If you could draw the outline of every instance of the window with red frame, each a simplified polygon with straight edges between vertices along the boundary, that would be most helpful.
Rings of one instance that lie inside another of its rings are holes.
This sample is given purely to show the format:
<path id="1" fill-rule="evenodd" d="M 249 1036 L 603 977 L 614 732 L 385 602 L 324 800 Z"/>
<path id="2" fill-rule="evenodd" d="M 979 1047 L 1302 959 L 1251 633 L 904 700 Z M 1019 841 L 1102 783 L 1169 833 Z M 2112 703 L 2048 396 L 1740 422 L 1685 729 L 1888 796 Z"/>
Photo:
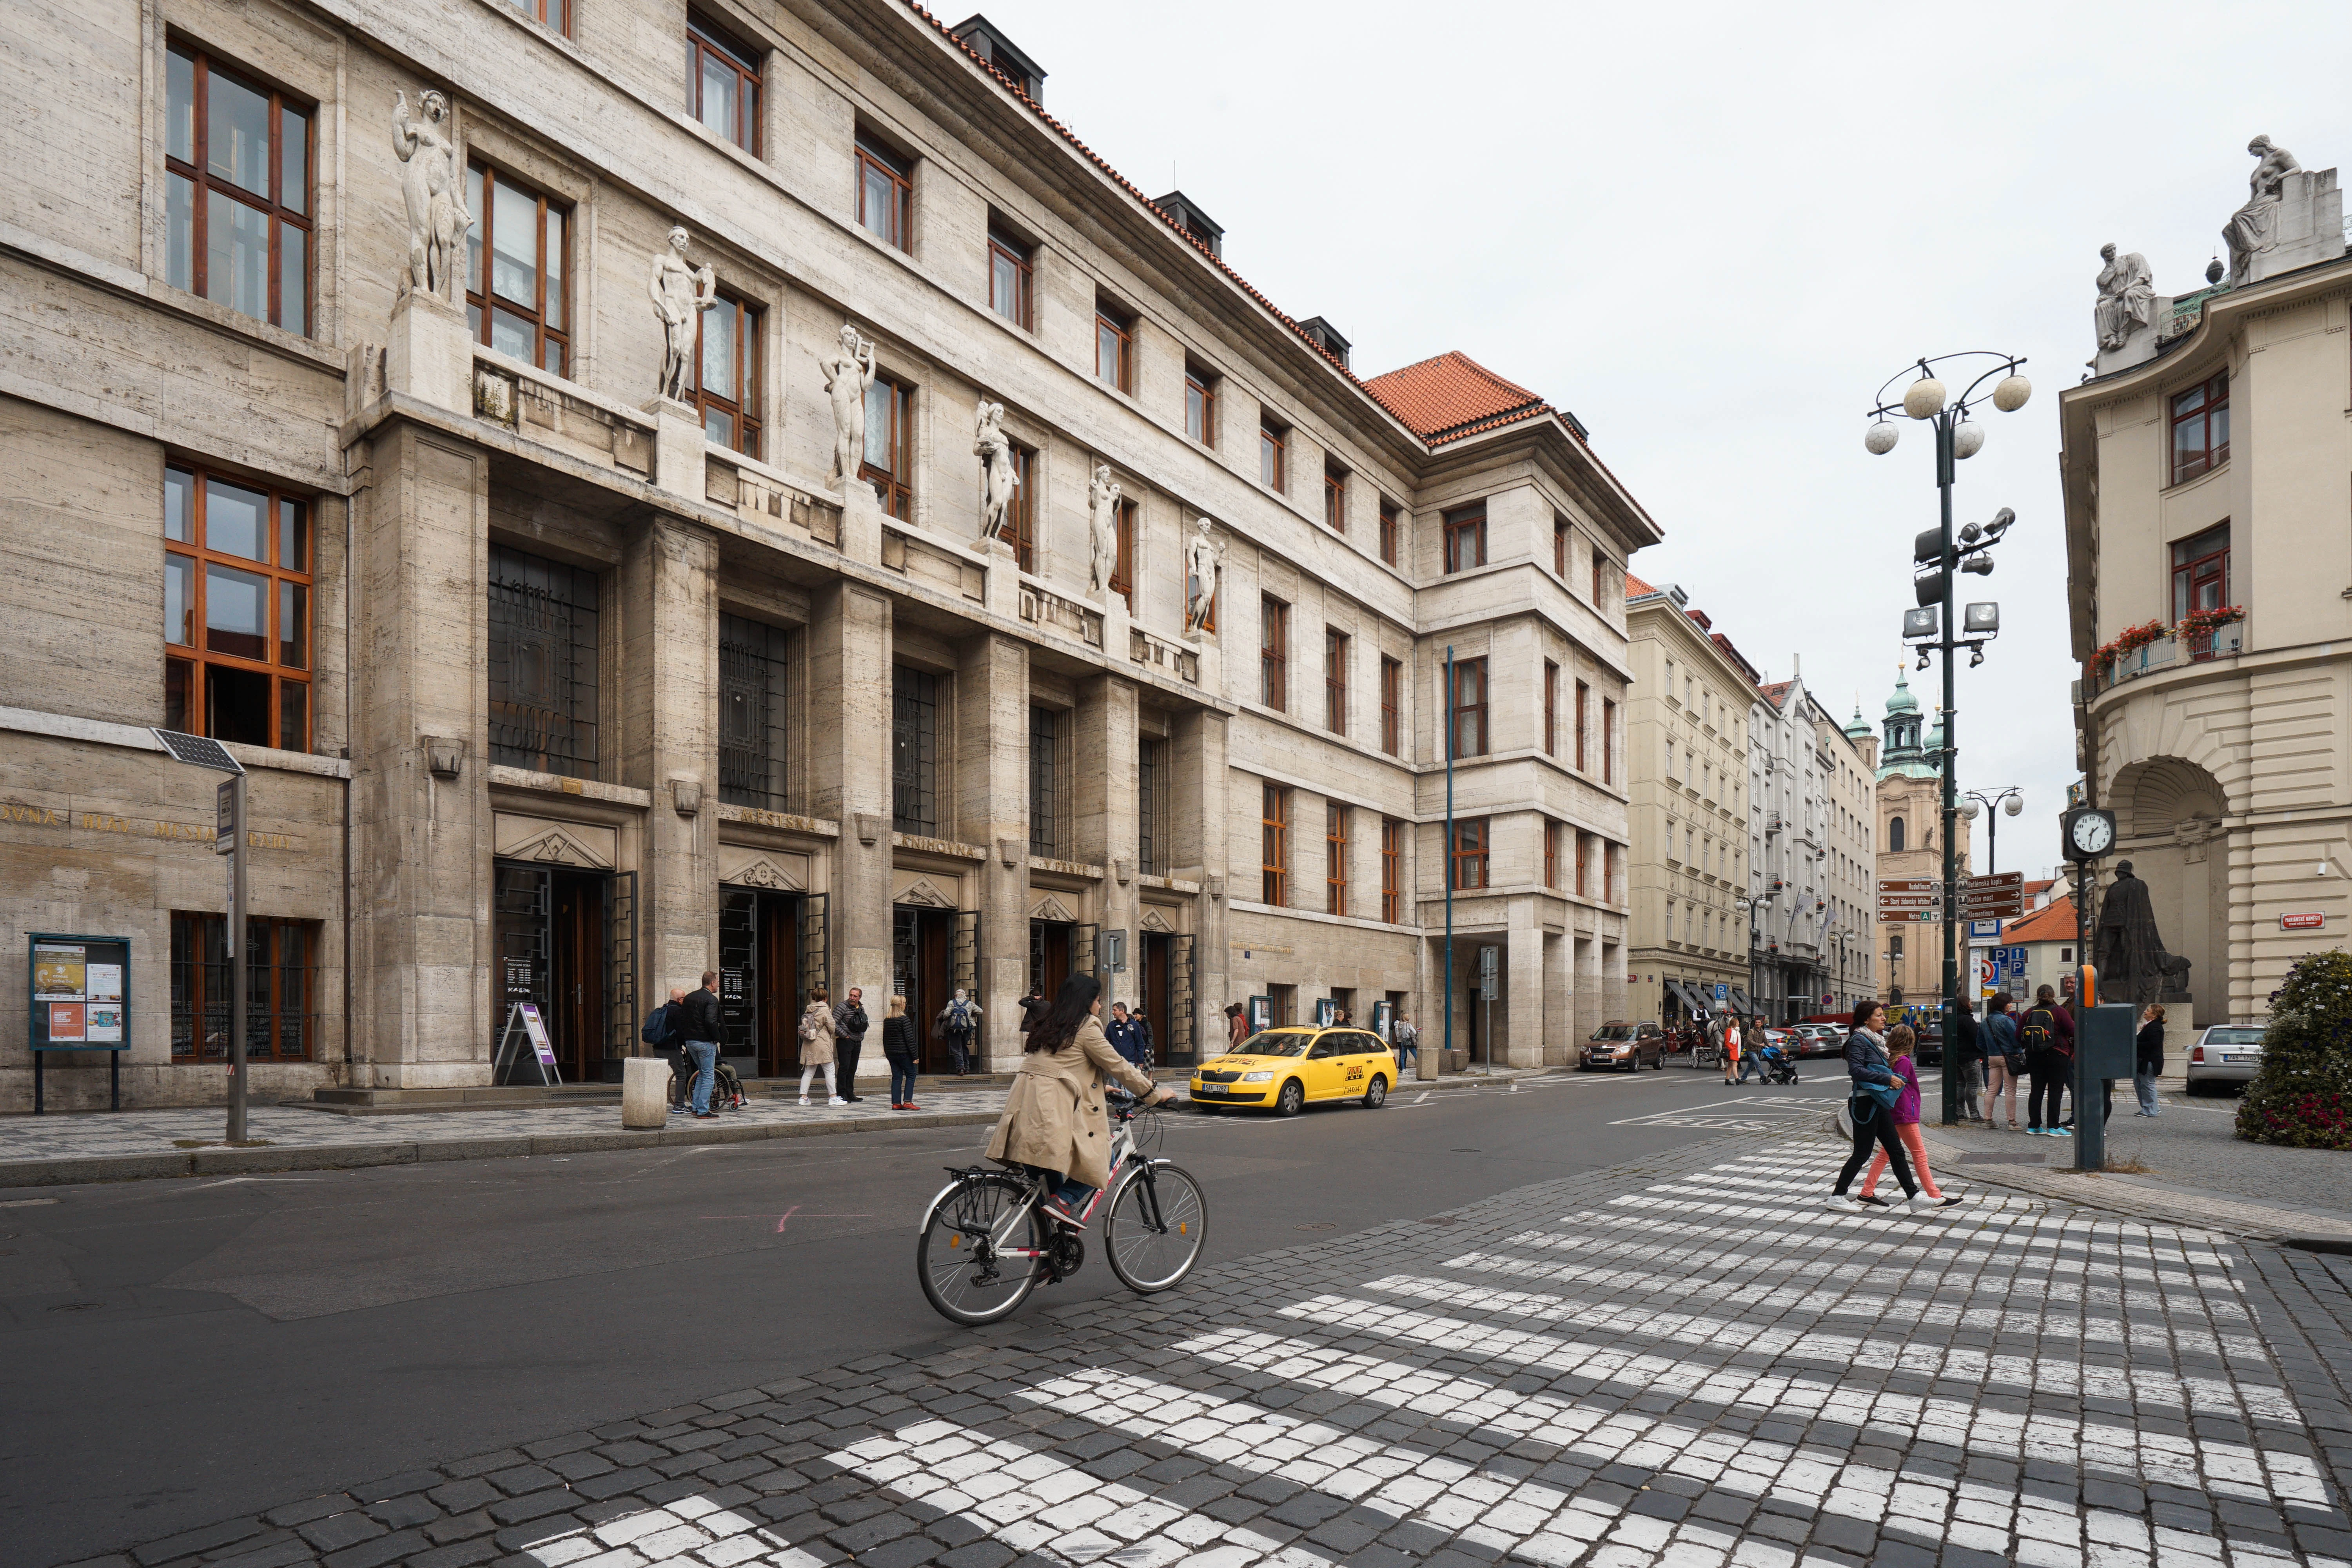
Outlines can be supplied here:
<path id="1" fill-rule="evenodd" d="M 1579 897 L 1589 896 L 1591 837 L 1579 831 L 1575 843 L 1575 875 L 1574 890 Z"/>
<path id="2" fill-rule="evenodd" d="M 1380 556 L 1384 563 L 1392 566 L 1398 563 L 1402 525 L 1401 506 L 1383 498 L 1380 504 Z"/>
<path id="3" fill-rule="evenodd" d="M 1444 571 L 1449 574 L 1486 564 L 1486 517 L 1484 503 L 1457 509 L 1443 514 Z"/>
<path id="4" fill-rule="evenodd" d="M 860 477 L 873 485 L 884 511 L 902 521 L 911 521 L 911 394 L 908 388 L 889 377 L 877 375 L 866 391 L 865 403 L 866 435 Z M 1027 484 L 1017 486 L 1013 505 L 1016 510 L 1024 505 Z M 1025 480 L 1020 449 L 1014 448 L 1016 475 Z"/>
<path id="5" fill-rule="evenodd" d="M 1383 656 L 1381 662 L 1381 744 L 1383 752 L 1392 756 L 1401 754 L 1402 729 L 1402 661 Z"/>
<path id="6" fill-rule="evenodd" d="M 688 20 L 688 97 L 695 118 L 706 127 L 756 157 L 761 153 L 761 74 L 756 53 L 732 42 L 719 30 L 691 15 Z"/>
<path id="7" fill-rule="evenodd" d="M 1348 473 L 1335 465 L 1327 464 L 1324 487 L 1324 519 L 1326 525 L 1335 532 L 1344 534 L 1347 527 Z"/>
<path id="8" fill-rule="evenodd" d="M 1456 660 L 1452 667 L 1453 689 L 1449 698 L 1453 755 L 1458 758 L 1486 754 L 1489 749 L 1487 665 L 1485 658 Z"/>
<path id="9" fill-rule="evenodd" d="M 1546 819 L 1543 826 L 1543 880 L 1546 887 L 1555 889 L 1559 888 L 1559 858 L 1560 826 L 1557 821 Z"/>
<path id="10" fill-rule="evenodd" d="M 1343 736 L 1348 733 L 1348 670 L 1350 638 L 1344 633 L 1327 627 L 1325 654 L 1326 723 L 1328 732 Z"/>
<path id="11" fill-rule="evenodd" d="M 1279 710 L 1286 710 L 1287 619 L 1289 605 L 1267 595 L 1262 597 L 1262 679 L 1261 700 L 1266 707 Z"/>
<path id="12" fill-rule="evenodd" d="M 1347 858 L 1350 836 L 1352 808 L 1347 805 L 1327 801 L 1327 913 L 1344 916 L 1350 913 Z"/>
<path id="13" fill-rule="evenodd" d="M 698 363 L 687 386 L 687 400 L 701 411 L 707 437 L 712 443 L 755 458 L 761 457 L 760 352 L 761 312 L 739 297 L 721 288 L 713 309 L 700 313 Z"/>
<path id="14" fill-rule="evenodd" d="M 167 111 L 164 130 L 167 279 L 171 285 L 298 334 L 309 335 L 313 195 L 313 135 L 310 106 L 219 65 L 210 57 L 174 43 L 167 51 Z"/>
<path id="15" fill-rule="evenodd" d="M 1489 823 L 1486 818 L 1456 819 L 1449 857 L 1451 885 L 1455 891 L 1481 889 L 1488 886 Z"/>
<path id="16" fill-rule="evenodd" d="M 1557 755 L 1557 705 L 1559 677 L 1559 665 L 1547 659 L 1544 664 L 1543 709 L 1544 750 L 1547 755 Z"/>
<path id="17" fill-rule="evenodd" d="M 1189 363 L 1186 371 L 1186 430 L 1188 437 L 1202 446 L 1213 449 L 1216 444 L 1216 379 L 1212 373 Z"/>
<path id="18" fill-rule="evenodd" d="M 1269 784 L 1263 786 L 1262 809 L 1262 903 L 1280 908 L 1287 902 L 1287 836 L 1290 793 L 1287 787 Z"/>
<path id="19" fill-rule="evenodd" d="M 1613 784 L 1613 736 L 1616 705 L 1614 700 L 1604 699 L 1601 705 L 1601 781 L 1605 784 Z"/>
<path id="20" fill-rule="evenodd" d="M 321 922 L 262 917 L 247 917 L 246 1058 L 255 1062 L 310 1060 L 320 1021 L 318 957 Z M 227 920 L 222 913 L 171 911 L 169 967 L 171 1059 L 177 1064 L 217 1064 L 229 1059 L 234 998 L 234 966 L 226 945 Z"/>
<path id="21" fill-rule="evenodd" d="M 2230 450 L 2228 376 L 2226 371 L 2216 374 L 2201 384 L 2174 395 L 2170 402 L 2171 482 L 2177 484 L 2198 476 L 2227 460 Z"/>
<path id="22" fill-rule="evenodd" d="M 990 308 L 997 314 L 1024 330 L 1034 330 L 1034 256 L 1029 247 L 992 228 L 989 235 Z"/>
<path id="23" fill-rule="evenodd" d="M 1382 824 L 1381 852 L 1381 921 L 1391 924 L 1402 923 L 1402 862 L 1405 826 L 1400 819 L 1384 818 Z"/>
<path id="24" fill-rule="evenodd" d="M 1566 519 L 1556 514 L 1553 526 L 1554 573 L 1565 583 L 1567 578 L 1570 530 Z"/>
<path id="25" fill-rule="evenodd" d="M 1279 493 L 1286 489 L 1286 431 L 1269 421 L 1262 419 L 1260 436 L 1261 483 L 1266 488 Z"/>
<path id="26" fill-rule="evenodd" d="M 1134 324 L 1132 317 L 1106 302 L 1097 301 L 1096 322 L 1097 353 L 1096 378 L 1123 393 L 1133 392 L 1132 370 L 1132 345 Z"/>
<path id="27" fill-rule="evenodd" d="M 1588 766 L 1587 754 L 1589 696 L 1589 685 L 1581 680 L 1575 682 L 1573 720 L 1574 727 L 1574 751 L 1575 767 L 1578 772 L 1585 772 Z"/>
<path id="28" fill-rule="evenodd" d="M 1018 445 L 1009 446 L 1015 481 L 1006 528 L 1019 570 L 1034 574 L 1037 571 L 1034 486 L 1035 452 Z"/>
<path id="29" fill-rule="evenodd" d="M 1130 616 L 1135 613 L 1135 551 L 1139 504 L 1136 500 L 1123 498 L 1116 504 L 1115 514 L 1117 541 L 1115 560 L 1109 589 L 1122 596 Z"/>
<path id="30" fill-rule="evenodd" d="M 467 171 L 467 199 L 474 224 L 468 233 L 467 292 L 469 329 L 489 348 L 559 375 L 569 376 L 568 244 L 569 209 L 530 186 L 478 163 Z"/>
<path id="31" fill-rule="evenodd" d="M 2176 622 L 2188 616 L 2220 609 L 2229 605 L 2229 570 L 2230 524 L 2225 521 L 2170 546 L 2173 618 Z"/>
<path id="32" fill-rule="evenodd" d="M 894 247 L 911 253 L 911 169 L 907 161 L 861 132 L 856 141 L 856 216 L 860 225 Z"/>
<path id="33" fill-rule="evenodd" d="M 1595 550 L 1591 558 L 1591 602 L 1595 610 L 1605 610 L 1608 605 L 1606 574 L 1608 567 L 1608 558 L 1603 552 Z"/>
<path id="34" fill-rule="evenodd" d="M 174 463 L 165 473 L 165 627 L 167 647 L 164 727 L 240 743 L 307 752 L 312 721 L 311 517 L 308 501 L 281 491 Z"/>

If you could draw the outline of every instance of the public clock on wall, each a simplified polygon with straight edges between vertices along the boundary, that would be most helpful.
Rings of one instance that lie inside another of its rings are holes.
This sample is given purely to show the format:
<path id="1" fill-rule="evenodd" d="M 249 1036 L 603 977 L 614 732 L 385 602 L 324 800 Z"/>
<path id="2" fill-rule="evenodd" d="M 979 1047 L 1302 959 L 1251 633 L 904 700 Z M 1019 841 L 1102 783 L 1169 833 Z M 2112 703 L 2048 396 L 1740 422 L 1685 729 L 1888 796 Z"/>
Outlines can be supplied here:
<path id="1" fill-rule="evenodd" d="M 2102 808 L 2083 807 L 2067 810 L 2061 822 L 2065 858 L 2077 862 L 2087 862 L 2103 857 L 2113 848 L 2116 837 L 2116 821 L 2113 812 Z"/>

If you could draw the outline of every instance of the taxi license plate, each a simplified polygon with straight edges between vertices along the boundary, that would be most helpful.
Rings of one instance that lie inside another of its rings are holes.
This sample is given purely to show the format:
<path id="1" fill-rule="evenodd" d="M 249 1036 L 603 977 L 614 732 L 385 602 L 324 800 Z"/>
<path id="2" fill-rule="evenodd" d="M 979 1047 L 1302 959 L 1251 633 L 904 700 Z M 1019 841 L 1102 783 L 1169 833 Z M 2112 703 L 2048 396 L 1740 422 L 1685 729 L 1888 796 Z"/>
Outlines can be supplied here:
<path id="1" fill-rule="evenodd" d="M 1204 1084 L 1194 1088 L 1191 1092 L 1195 1096 L 1213 1096 L 1224 1094 L 1230 1091 L 1223 1086 Z"/>

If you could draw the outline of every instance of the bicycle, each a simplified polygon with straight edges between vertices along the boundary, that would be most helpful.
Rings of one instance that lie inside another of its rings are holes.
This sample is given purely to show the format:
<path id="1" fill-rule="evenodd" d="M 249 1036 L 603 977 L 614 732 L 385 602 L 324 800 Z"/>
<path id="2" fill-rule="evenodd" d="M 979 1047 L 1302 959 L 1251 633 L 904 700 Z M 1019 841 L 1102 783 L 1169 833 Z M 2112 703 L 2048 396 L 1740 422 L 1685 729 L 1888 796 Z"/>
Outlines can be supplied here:
<path id="1" fill-rule="evenodd" d="M 918 1235 L 918 1271 L 927 1299 L 944 1317 L 965 1326 L 1000 1321 L 1017 1309 L 1041 1282 L 1060 1282 L 1078 1270 L 1086 1255 L 1081 1233 L 1050 1219 L 1040 1210 L 1054 1178 L 975 1165 L 949 1169 L 952 1179 L 929 1205 Z M 1180 1284 L 1198 1261 L 1205 1234 L 1206 1199 L 1198 1180 L 1171 1162 L 1150 1157 L 1140 1145 L 1158 1139 L 1156 1119 L 1140 1136 L 1133 1124 L 1143 1108 L 1131 1103 L 1111 1110 L 1117 1124 L 1111 1149 L 1111 1180 L 1093 1195 L 1079 1218 L 1083 1223 L 1102 1211 L 1105 1255 L 1116 1278 L 1137 1294 L 1154 1294 Z"/>

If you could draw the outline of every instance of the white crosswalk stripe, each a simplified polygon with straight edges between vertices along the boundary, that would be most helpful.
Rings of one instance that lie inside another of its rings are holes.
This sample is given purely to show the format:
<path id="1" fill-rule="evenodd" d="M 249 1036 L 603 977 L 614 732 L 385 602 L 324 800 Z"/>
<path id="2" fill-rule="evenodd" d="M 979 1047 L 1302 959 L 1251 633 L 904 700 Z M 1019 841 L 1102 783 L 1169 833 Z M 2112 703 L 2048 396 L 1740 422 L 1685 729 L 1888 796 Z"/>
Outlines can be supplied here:
<path id="1" fill-rule="evenodd" d="M 821 1568 L 820 1560 L 772 1536 L 751 1521 L 698 1496 L 623 1516 L 589 1529 L 568 1531 L 526 1546 L 522 1553 L 546 1568 Z"/>

